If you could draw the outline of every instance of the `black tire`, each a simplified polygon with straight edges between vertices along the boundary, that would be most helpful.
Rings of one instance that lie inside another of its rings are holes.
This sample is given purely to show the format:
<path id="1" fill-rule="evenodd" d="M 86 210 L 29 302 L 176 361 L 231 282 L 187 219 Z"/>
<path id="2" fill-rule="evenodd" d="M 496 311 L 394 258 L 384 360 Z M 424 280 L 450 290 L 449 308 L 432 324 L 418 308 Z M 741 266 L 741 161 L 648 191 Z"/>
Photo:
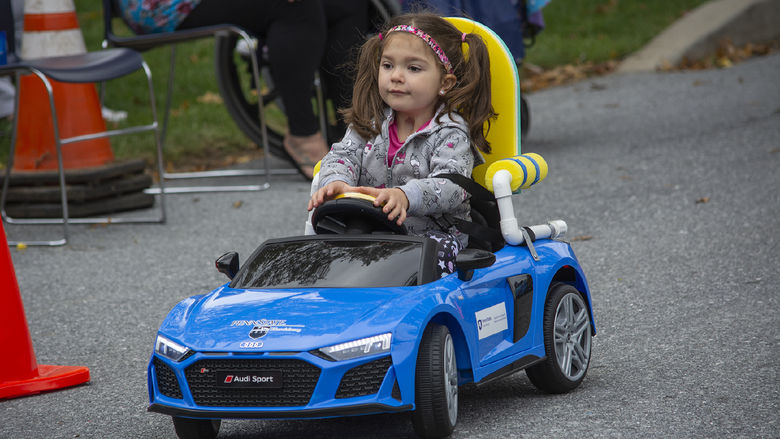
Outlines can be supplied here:
<path id="1" fill-rule="evenodd" d="M 226 36 L 218 36 L 215 40 L 215 65 L 217 81 L 221 96 L 229 113 L 241 131 L 253 142 L 260 147 L 262 146 L 262 133 L 260 128 L 258 112 L 257 97 L 252 91 L 256 90 L 256 85 L 249 83 L 243 83 L 239 76 L 239 70 L 246 71 L 251 79 L 251 63 L 234 53 L 238 37 L 234 35 Z M 268 125 L 268 132 L 269 149 L 276 156 L 285 158 L 282 143 L 284 131 L 278 127 Z M 263 105 L 265 109 L 277 100 L 278 94 L 271 88 L 263 97 Z M 268 70 L 260 58 L 261 80 L 268 77 Z"/>
<path id="2" fill-rule="evenodd" d="M 565 393 L 579 386 L 586 374 L 590 361 L 592 333 L 589 310 L 580 292 L 570 284 L 555 283 L 550 287 L 545 305 L 543 327 L 546 358 L 540 363 L 526 369 L 526 374 L 534 386 L 543 391 L 550 393 Z"/>
<path id="3" fill-rule="evenodd" d="M 221 420 L 217 419 L 195 419 L 174 417 L 172 418 L 176 434 L 179 439 L 214 439 L 218 434 L 221 424 Z"/>
<path id="4" fill-rule="evenodd" d="M 521 95 L 520 101 L 521 105 L 521 139 L 525 139 L 530 129 L 531 118 L 529 106 L 525 98 Z"/>
<path id="5" fill-rule="evenodd" d="M 457 375 L 457 365 L 452 338 L 446 326 L 431 324 L 426 329 L 423 335 L 419 349 L 416 367 L 415 396 L 416 409 L 411 416 L 415 432 L 422 438 L 441 438 L 449 436 L 453 431 L 457 421 L 458 396 Z"/>

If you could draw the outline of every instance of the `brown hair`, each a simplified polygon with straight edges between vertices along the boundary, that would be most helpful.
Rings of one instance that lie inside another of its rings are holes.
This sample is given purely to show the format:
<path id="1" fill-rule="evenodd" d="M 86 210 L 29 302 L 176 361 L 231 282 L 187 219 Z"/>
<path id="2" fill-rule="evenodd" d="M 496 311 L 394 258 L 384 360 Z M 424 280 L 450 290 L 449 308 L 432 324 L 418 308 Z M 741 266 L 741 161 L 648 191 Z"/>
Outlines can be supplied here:
<path id="1" fill-rule="evenodd" d="M 411 13 L 394 17 L 383 26 L 381 33 L 368 39 L 360 49 L 351 107 L 341 111 L 347 124 L 351 124 L 354 130 L 366 139 L 380 134 L 380 122 L 383 118 L 386 105 L 380 95 L 378 87 L 379 65 L 384 42 L 380 36 L 395 25 L 409 25 L 420 29 L 432 37 L 437 42 L 449 59 L 456 77 L 456 84 L 442 96 L 439 96 L 439 104 L 444 104 L 444 110 L 447 114 L 458 113 L 466 120 L 471 140 L 478 149 L 486 153 L 490 153 L 490 146 L 485 137 L 490 126 L 490 119 L 496 116 L 491 103 L 490 74 L 488 51 L 481 37 L 470 33 L 462 40 L 462 33 L 453 25 L 439 16 L 431 13 Z M 468 46 L 468 59 L 465 59 L 461 45 L 464 41 Z M 443 64 L 441 66 L 442 74 L 446 74 Z M 486 130 L 483 125 L 488 122 Z"/>

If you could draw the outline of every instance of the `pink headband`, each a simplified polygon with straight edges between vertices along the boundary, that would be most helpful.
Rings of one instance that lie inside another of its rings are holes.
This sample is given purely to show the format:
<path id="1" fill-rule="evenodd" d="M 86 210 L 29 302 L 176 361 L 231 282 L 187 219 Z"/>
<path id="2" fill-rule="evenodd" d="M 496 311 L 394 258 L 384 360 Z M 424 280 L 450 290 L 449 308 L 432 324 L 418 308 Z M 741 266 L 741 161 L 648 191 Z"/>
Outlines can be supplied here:
<path id="1" fill-rule="evenodd" d="M 453 73 L 452 65 L 443 50 L 432 37 L 420 29 L 409 25 L 398 25 L 389 29 L 386 34 L 396 31 L 402 31 L 414 34 L 423 40 L 436 54 L 444 66 L 446 71 L 451 74 Z M 465 41 L 466 33 L 463 33 L 461 37 L 461 41 Z M 381 41 L 384 37 L 380 32 L 379 37 Z"/>

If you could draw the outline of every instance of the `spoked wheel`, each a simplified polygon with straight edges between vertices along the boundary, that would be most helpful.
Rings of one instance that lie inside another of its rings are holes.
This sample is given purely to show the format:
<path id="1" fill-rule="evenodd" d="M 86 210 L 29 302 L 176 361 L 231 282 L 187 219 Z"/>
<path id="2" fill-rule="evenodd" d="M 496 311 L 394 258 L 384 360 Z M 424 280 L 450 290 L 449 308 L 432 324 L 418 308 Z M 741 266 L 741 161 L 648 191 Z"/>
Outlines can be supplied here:
<path id="1" fill-rule="evenodd" d="M 458 401 L 458 377 L 456 357 L 452 338 L 446 326 L 432 324 L 426 328 L 420 344 L 416 368 L 415 397 L 416 409 L 413 413 L 412 420 L 415 431 L 421 438 L 440 438 L 449 436 L 453 431 L 457 421 Z"/>
<path id="2" fill-rule="evenodd" d="M 236 48 L 238 37 L 234 35 L 226 35 L 216 37 L 215 44 L 215 64 L 217 80 L 221 96 L 229 113 L 238 126 L 245 135 L 258 146 L 262 145 L 262 134 L 259 119 L 258 99 L 262 98 L 268 127 L 268 137 L 270 152 L 280 157 L 286 157 L 283 151 L 282 141 L 286 128 L 286 120 L 278 98 L 278 93 L 273 89 L 268 68 L 261 57 L 257 60 L 260 64 L 261 85 L 259 89 L 263 92 L 258 94 L 258 88 L 252 78 L 251 62 L 248 55 L 242 55 Z"/>
<path id="3" fill-rule="evenodd" d="M 551 393 L 564 393 L 579 386 L 587 372 L 590 360 L 592 335 L 589 311 L 580 293 L 572 285 L 557 283 L 551 286 L 545 306 L 543 326 L 546 360 L 525 370 L 532 384 L 541 390 Z"/>
<path id="4" fill-rule="evenodd" d="M 176 434 L 179 439 L 214 439 L 218 434 L 221 424 L 221 420 L 217 419 L 195 419 L 174 417 L 172 418 Z"/>
<path id="5" fill-rule="evenodd" d="M 269 150 L 278 157 L 285 158 L 282 141 L 287 128 L 286 119 L 278 92 L 274 89 L 267 63 L 263 56 L 259 56 L 261 83 L 259 89 L 252 79 L 251 62 L 249 56 L 240 54 L 236 46 L 239 37 L 234 35 L 218 36 L 215 43 L 215 66 L 219 90 L 228 111 L 242 132 L 257 145 L 262 145 L 262 133 L 260 127 L 258 111 L 258 98 L 262 96 L 268 129 Z M 369 23 L 380 24 L 388 20 L 391 16 L 401 11 L 395 0 L 371 0 L 368 5 L 369 13 Z M 325 120 L 334 120 L 336 114 L 332 114 Z M 312 98 L 314 103 L 316 96 L 313 90 Z M 340 140 L 331 137 L 329 141 Z"/>

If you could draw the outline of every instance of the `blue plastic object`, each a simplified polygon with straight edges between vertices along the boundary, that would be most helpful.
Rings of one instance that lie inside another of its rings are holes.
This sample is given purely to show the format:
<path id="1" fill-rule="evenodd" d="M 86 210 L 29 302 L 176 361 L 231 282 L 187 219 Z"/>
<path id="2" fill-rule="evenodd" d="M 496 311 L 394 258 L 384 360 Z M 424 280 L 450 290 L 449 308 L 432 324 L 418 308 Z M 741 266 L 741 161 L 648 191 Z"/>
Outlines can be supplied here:
<path id="1" fill-rule="evenodd" d="M 435 248 L 427 239 L 392 235 L 319 235 L 271 240 L 260 246 L 228 283 L 207 294 L 191 297 L 177 304 L 162 323 L 148 369 L 149 410 L 181 418 L 314 418 L 415 410 L 416 367 L 423 334 L 430 325 L 445 325 L 452 337 L 457 363 L 457 385 L 477 383 L 542 362 L 547 358 L 543 325 L 548 292 L 552 285 L 562 283 L 576 288 L 587 306 L 588 330 L 595 334 L 588 284 L 569 243 L 546 238 L 533 243 L 540 260 L 534 261 L 526 246 L 506 246 L 495 253 L 495 262 L 487 268 L 468 269 L 470 277 L 454 273 L 438 280 L 432 275 Z M 378 263 L 388 276 L 366 276 Z M 383 286 L 371 286 L 372 279 Z"/>

